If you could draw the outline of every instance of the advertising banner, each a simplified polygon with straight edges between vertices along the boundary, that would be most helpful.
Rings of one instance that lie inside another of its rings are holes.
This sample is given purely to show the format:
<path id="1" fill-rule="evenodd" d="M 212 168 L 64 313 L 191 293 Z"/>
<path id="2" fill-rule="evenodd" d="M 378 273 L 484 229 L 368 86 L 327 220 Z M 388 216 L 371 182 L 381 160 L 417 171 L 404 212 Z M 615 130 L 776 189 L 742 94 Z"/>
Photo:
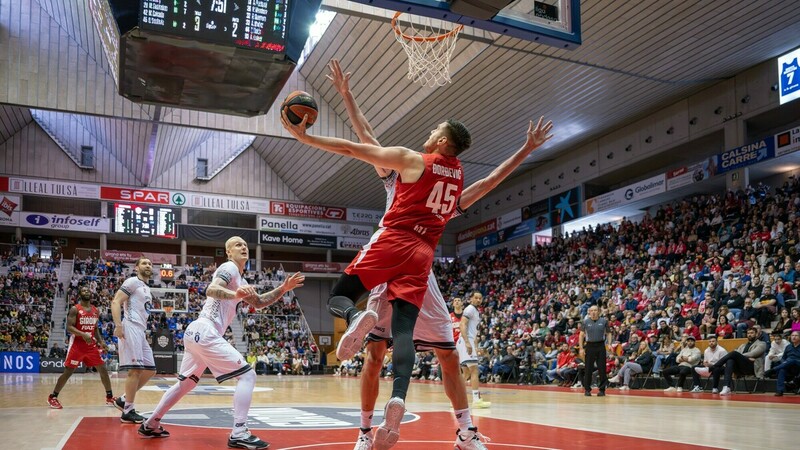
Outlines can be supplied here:
<path id="1" fill-rule="evenodd" d="M 172 204 L 178 206 L 184 206 L 197 209 L 204 209 L 226 211 L 242 213 L 265 214 L 270 214 L 270 202 L 267 200 L 210 194 L 173 192 L 171 196 Z"/>
<path id="2" fill-rule="evenodd" d="M 0 194 L 0 226 L 19 226 L 20 215 L 19 206 L 21 199 L 17 196 Z"/>
<path id="3" fill-rule="evenodd" d="M 282 217 L 258 216 L 258 228 L 259 230 L 283 233 L 300 233 L 320 235 L 350 237 L 356 237 L 369 238 L 375 231 L 373 227 L 365 225 L 354 225 L 348 224 L 291 219 Z"/>
<path id="4" fill-rule="evenodd" d="M 320 236 L 292 233 L 280 233 L 265 231 L 259 231 L 259 244 L 283 245 L 294 246 L 332 249 L 337 248 L 337 238 L 330 236 Z"/>
<path id="5" fill-rule="evenodd" d="M 364 245 L 365 245 L 369 242 L 369 238 L 347 237 L 337 237 L 337 248 L 341 250 L 353 250 L 360 251 Z"/>
<path id="6" fill-rule="evenodd" d="M 779 100 L 781 105 L 800 97 L 800 47 L 778 58 Z"/>
<path id="7" fill-rule="evenodd" d="M 461 257 L 475 253 L 477 250 L 476 244 L 476 240 L 472 240 L 456 245 L 456 256 Z"/>
<path id="8" fill-rule="evenodd" d="M 173 254 L 161 254 L 157 253 L 113 250 L 106 250 L 101 252 L 101 257 L 107 261 L 134 262 L 141 257 L 146 257 L 154 264 L 177 264 L 177 257 Z"/>
<path id="9" fill-rule="evenodd" d="M 141 189 L 101 186 L 100 189 L 100 195 L 102 200 L 121 201 L 143 203 L 165 205 L 171 205 L 171 197 L 170 192 L 161 190 Z"/>
<path id="10" fill-rule="evenodd" d="M 663 193 L 666 191 L 666 177 L 664 173 L 659 175 L 646 179 L 630 185 L 601 195 L 585 201 L 585 210 L 587 215 L 616 208 L 622 205 Z"/>
<path id="11" fill-rule="evenodd" d="M 501 216 L 497 218 L 497 228 L 500 229 L 520 223 L 522 220 L 522 209 L 516 209 L 512 211 Z"/>
<path id="12" fill-rule="evenodd" d="M 40 366 L 40 354 L 37 352 L 0 352 L 0 372 L 13 373 L 38 373 Z"/>
<path id="13" fill-rule="evenodd" d="M 28 228 L 35 228 L 55 230 L 76 231 L 80 231 L 98 233 L 109 233 L 111 226 L 111 220 L 106 218 L 66 215 L 60 214 L 39 213 L 30 212 L 21 212 L 20 226 Z"/>
<path id="14" fill-rule="evenodd" d="M 90 184 L 39 179 L 34 179 L 15 177 L 9 177 L 9 184 L 8 191 L 16 193 L 46 196 L 63 197 L 77 199 L 98 199 L 100 195 L 100 186 Z"/>
<path id="15" fill-rule="evenodd" d="M 317 219 L 338 220 L 344 221 L 347 217 L 347 213 L 346 208 L 325 206 L 321 205 L 312 205 L 300 203 L 271 201 L 270 206 L 270 214 L 274 215 Z"/>
<path id="16" fill-rule="evenodd" d="M 769 137 L 752 143 L 723 152 L 716 156 L 717 173 L 723 173 L 758 163 L 771 158 L 775 157 L 775 141 L 773 137 Z"/>
<path id="17" fill-rule="evenodd" d="M 39 373 L 63 373 L 65 367 L 63 358 L 40 358 L 39 367 Z M 86 373 L 86 367 L 81 364 L 76 370 L 75 368 L 75 373 Z"/>
<path id="18" fill-rule="evenodd" d="M 565 223 L 578 218 L 581 216 L 581 208 L 580 187 L 576 187 L 567 191 L 550 197 L 549 199 L 550 225 L 553 226 Z"/>
<path id="19" fill-rule="evenodd" d="M 347 208 L 347 221 L 353 222 L 368 223 L 372 223 L 377 224 L 385 213 L 381 210 L 371 210 L 352 208 Z"/>
<path id="20" fill-rule="evenodd" d="M 340 273 L 344 271 L 348 265 L 347 263 L 323 262 L 302 262 L 302 271 L 305 272 L 330 273 Z"/>
<path id="21" fill-rule="evenodd" d="M 475 238 L 483 236 L 496 231 L 497 229 L 497 219 L 491 219 L 480 224 L 469 228 L 458 233 L 456 237 L 457 243 L 461 243 Z"/>
<path id="22" fill-rule="evenodd" d="M 704 161 L 672 170 L 666 173 L 666 189 L 669 190 L 677 189 L 688 185 L 706 180 L 716 175 L 716 158 L 710 157 Z"/>
<path id="23" fill-rule="evenodd" d="M 800 127 L 795 127 L 795 128 L 779 133 L 775 137 L 775 156 L 778 157 L 800 150 Z"/>

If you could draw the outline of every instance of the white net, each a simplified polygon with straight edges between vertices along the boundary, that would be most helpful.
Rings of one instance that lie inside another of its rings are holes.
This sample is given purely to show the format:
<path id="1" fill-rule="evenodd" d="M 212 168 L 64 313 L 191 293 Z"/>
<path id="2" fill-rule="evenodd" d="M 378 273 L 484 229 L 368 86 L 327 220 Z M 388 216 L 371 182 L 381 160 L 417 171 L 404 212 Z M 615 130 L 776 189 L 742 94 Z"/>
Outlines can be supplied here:
<path id="1" fill-rule="evenodd" d="M 463 25 L 457 25 L 451 30 L 444 29 L 444 25 L 437 27 L 430 20 L 425 24 L 414 24 L 412 20 L 400 21 L 401 12 L 397 12 L 394 17 L 392 23 L 397 41 L 401 43 L 409 59 L 407 79 L 431 87 L 442 86 L 451 82 L 450 71 L 450 60 L 455 49 L 458 36 L 463 29 Z"/>
<path id="2" fill-rule="evenodd" d="M 185 312 L 189 311 L 189 291 L 186 289 L 164 288 L 151 288 L 151 312 L 165 312 L 170 314 Z"/>

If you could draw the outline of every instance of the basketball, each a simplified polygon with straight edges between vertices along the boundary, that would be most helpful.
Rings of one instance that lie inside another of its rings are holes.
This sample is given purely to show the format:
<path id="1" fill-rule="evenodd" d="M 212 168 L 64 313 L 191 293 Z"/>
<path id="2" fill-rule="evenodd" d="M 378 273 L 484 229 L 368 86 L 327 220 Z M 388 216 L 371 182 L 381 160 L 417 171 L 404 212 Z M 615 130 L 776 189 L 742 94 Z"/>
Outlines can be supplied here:
<path id="1" fill-rule="evenodd" d="M 296 125 L 301 123 L 305 115 L 309 116 L 305 127 L 307 128 L 314 124 L 317 118 L 318 112 L 318 107 L 312 96 L 306 92 L 302 91 L 294 91 L 288 95 L 282 105 L 282 110 L 285 111 L 288 118 L 291 123 Z"/>

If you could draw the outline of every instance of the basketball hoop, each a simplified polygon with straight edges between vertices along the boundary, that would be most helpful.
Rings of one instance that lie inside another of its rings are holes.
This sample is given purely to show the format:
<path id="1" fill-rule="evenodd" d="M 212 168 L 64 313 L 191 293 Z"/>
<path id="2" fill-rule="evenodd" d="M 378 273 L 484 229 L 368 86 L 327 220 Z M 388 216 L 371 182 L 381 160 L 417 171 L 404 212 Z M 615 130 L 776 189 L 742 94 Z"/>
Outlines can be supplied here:
<path id="1" fill-rule="evenodd" d="M 171 318 L 173 315 L 174 310 L 174 306 L 164 306 L 163 309 L 167 318 Z"/>
<path id="2" fill-rule="evenodd" d="M 395 35 L 396 40 L 401 43 L 409 59 L 407 78 L 411 80 L 430 87 L 441 86 L 451 82 L 449 69 L 450 59 L 454 51 L 459 33 L 463 30 L 463 25 L 458 25 L 450 31 L 442 28 L 436 28 L 431 24 L 415 27 L 412 21 L 408 21 L 406 25 L 400 25 L 398 19 L 403 12 L 396 12 L 391 22 Z"/>

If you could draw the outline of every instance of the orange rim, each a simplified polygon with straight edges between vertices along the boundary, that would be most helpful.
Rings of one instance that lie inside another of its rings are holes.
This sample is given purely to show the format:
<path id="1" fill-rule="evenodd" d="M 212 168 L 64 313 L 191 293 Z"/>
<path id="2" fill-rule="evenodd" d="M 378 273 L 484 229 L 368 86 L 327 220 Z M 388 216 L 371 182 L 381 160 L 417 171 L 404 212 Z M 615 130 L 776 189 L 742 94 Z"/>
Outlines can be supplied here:
<path id="1" fill-rule="evenodd" d="M 426 42 L 440 41 L 452 36 L 462 31 L 463 29 L 463 25 L 457 25 L 454 29 L 447 33 L 435 36 L 425 37 L 413 36 L 409 36 L 402 32 L 402 31 L 397 25 L 397 21 L 398 17 L 403 13 L 401 12 L 396 12 L 392 19 L 391 24 L 395 32 L 395 34 L 400 36 L 406 40 L 418 42 Z"/>

